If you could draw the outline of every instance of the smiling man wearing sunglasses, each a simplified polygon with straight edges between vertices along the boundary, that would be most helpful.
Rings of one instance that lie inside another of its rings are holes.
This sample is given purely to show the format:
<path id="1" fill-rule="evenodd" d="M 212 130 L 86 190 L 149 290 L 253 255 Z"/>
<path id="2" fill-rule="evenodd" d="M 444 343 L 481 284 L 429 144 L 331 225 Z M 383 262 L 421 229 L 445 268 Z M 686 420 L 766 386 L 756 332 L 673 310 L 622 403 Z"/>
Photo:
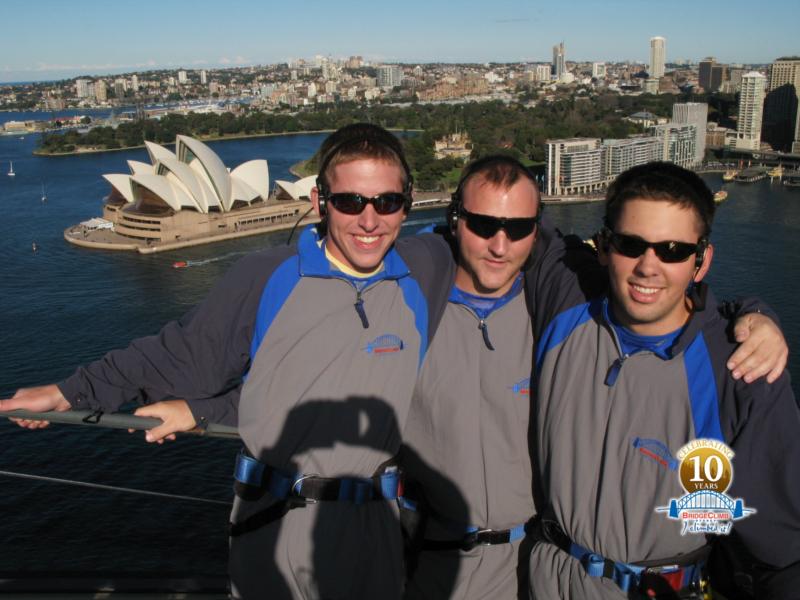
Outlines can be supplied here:
<path id="1" fill-rule="evenodd" d="M 715 583 L 727 597 L 796 598 L 800 579 L 800 491 L 795 474 L 800 470 L 800 415 L 786 373 L 771 384 L 762 379 L 749 384 L 733 378 L 725 364 L 736 345 L 728 334 L 732 321 L 722 315 L 708 287 L 702 281 L 709 270 L 714 250 L 709 240 L 715 207 L 712 194 L 698 175 L 669 163 L 650 163 L 626 171 L 612 185 L 607 193 L 605 224 L 598 242 L 601 261 L 608 266 L 609 292 L 605 297 L 572 306 L 536 304 L 547 327 L 537 341 L 534 422 L 538 478 L 550 506 L 542 511 L 544 527 L 531 559 L 532 597 L 552 599 L 703 598 L 709 549 L 714 546 Z M 716 536 L 683 532 L 682 525 L 655 510 L 684 495 L 678 475 L 677 450 L 698 437 L 722 441 L 733 449 L 735 476 L 728 494 L 758 511 L 734 523 L 731 534 Z M 749 591 L 735 589 L 748 582 Z"/>
<path id="2" fill-rule="evenodd" d="M 529 391 L 533 342 L 532 327 L 523 287 L 523 270 L 530 264 L 541 215 L 538 187 L 531 173 L 513 157 L 494 155 L 472 162 L 463 172 L 447 213 L 449 229 L 455 243 L 458 267 L 448 303 L 417 383 L 404 435 L 405 448 L 401 456 L 407 479 L 419 485 L 417 512 L 422 518 L 406 598 L 492 598 L 513 599 L 526 592 L 525 578 L 517 573 L 527 568 L 525 537 L 527 524 L 535 514 L 528 441 Z"/>
<path id="3" fill-rule="evenodd" d="M 418 240 L 402 254 L 393 246 L 411 203 L 411 174 L 398 138 L 376 125 L 354 124 L 337 130 L 322 143 L 319 176 L 312 200 L 323 222 L 303 230 L 296 245 L 268 249 L 243 258 L 217 283 L 203 302 L 179 320 L 167 324 L 157 335 L 135 340 L 127 349 L 113 351 L 57 385 L 19 390 L 13 399 L 0 400 L 0 410 L 23 408 L 35 411 L 89 409 L 113 412 L 126 402 L 155 403 L 139 409 L 137 414 L 161 418 L 164 423 L 147 434 L 154 442 L 206 422 L 225 422 L 238 415 L 238 428 L 244 447 L 236 462 L 236 496 L 231 516 L 230 571 L 233 597 L 242 599 L 287 598 L 400 598 L 404 584 L 401 532 L 393 508 L 400 484 L 397 469 L 387 465 L 396 454 L 418 371 L 446 297 L 447 284 L 455 275 L 448 245 L 434 236 Z M 440 250 L 438 254 L 426 251 L 428 241 Z M 39 427 L 39 422 L 22 422 L 21 426 Z"/>

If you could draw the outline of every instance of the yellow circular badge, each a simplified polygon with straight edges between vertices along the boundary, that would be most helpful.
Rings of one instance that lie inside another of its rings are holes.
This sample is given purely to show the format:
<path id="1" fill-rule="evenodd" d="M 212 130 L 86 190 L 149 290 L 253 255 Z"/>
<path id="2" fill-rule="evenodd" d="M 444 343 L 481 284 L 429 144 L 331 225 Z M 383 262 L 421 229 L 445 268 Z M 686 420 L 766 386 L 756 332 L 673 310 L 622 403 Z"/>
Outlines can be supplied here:
<path id="1" fill-rule="evenodd" d="M 712 440 L 695 440 L 692 448 L 684 447 L 685 452 L 681 452 L 679 474 L 681 484 L 688 493 L 704 490 L 708 490 L 723 493 L 730 487 L 733 477 L 733 470 L 731 462 L 732 453 L 726 445 Z"/>

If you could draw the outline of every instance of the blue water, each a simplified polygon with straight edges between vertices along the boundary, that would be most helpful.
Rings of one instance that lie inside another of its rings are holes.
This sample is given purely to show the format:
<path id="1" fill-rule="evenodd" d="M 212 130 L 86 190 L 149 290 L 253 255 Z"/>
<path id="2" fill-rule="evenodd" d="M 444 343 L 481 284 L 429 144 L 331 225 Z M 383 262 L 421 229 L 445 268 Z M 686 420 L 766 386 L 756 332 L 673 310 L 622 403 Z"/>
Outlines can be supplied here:
<path id="1" fill-rule="evenodd" d="M 49 383 L 69 375 L 76 365 L 90 361 L 138 336 L 155 333 L 165 321 L 177 317 L 194 305 L 233 261 L 247 252 L 285 242 L 286 233 L 248 238 L 149 256 L 128 253 L 85 250 L 69 245 L 61 238 L 64 228 L 101 213 L 101 199 L 109 190 L 101 174 L 127 171 L 126 160 L 148 161 L 144 149 L 70 157 L 32 157 L 38 135 L 24 136 L 0 137 L 0 336 L 0 395 L 5 397 L 21 386 Z M 27 573 L 42 571 L 93 572 L 172 572 L 212 575 L 226 573 L 228 508 L 0 477 L 0 572 Z M 55 425 L 44 431 L 27 432 L 0 420 L 0 469 L 225 500 L 231 497 L 230 473 L 237 443 L 188 437 L 160 447 L 143 443 L 142 435 Z M 728 184 L 729 200 L 720 207 L 712 238 L 717 249 L 710 279 L 719 295 L 759 294 L 779 311 L 790 344 L 799 338 L 800 324 L 793 300 L 800 296 L 799 266 L 800 192 L 763 182 L 750 185 Z M 268 159 L 271 179 L 293 179 L 288 167 L 314 153 L 325 135 L 313 134 L 210 143 L 230 168 L 255 157 Z M 588 237 L 600 222 L 600 204 L 547 208 L 562 230 Z M 431 213 L 415 213 L 408 231 L 432 221 Z M 181 271 L 170 267 L 177 259 L 204 263 Z M 800 364 L 793 356 L 790 366 L 798 381 Z M 14 160 L 15 178 L 6 177 L 9 160 Z M 713 188 L 721 187 L 719 176 L 707 176 Z M 48 202 L 39 201 L 44 184 Z"/>

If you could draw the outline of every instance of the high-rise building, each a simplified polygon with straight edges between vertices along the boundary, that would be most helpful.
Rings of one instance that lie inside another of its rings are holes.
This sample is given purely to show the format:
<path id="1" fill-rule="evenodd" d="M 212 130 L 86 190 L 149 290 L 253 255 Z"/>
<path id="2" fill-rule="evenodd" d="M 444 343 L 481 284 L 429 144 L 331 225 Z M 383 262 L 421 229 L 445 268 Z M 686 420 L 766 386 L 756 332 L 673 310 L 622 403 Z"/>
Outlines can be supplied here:
<path id="1" fill-rule="evenodd" d="M 133 92 L 138 92 L 139 88 L 139 84 L 138 75 L 134 74 L 131 79 L 131 88 Z"/>
<path id="2" fill-rule="evenodd" d="M 551 72 L 555 79 L 560 79 L 566 71 L 566 64 L 564 43 L 562 42 L 553 47 L 553 56 Z"/>
<path id="3" fill-rule="evenodd" d="M 727 79 L 727 65 L 716 63 L 715 57 L 708 57 L 699 63 L 699 85 L 707 92 L 711 92 L 718 91 L 723 82 Z"/>
<path id="4" fill-rule="evenodd" d="M 696 153 L 695 143 L 696 137 L 696 128 L 694 124 L 687 124 L 667 123 L 662 125 L 656 125 L 651 128 L 653 135 L 661 141 L 662 147 L 661 160 L 672 162 L 680 166 L 687 168 L 694 164 Z"/>
<path id="5" fill-rule="evenodd" d="M 536 81 L 542 82 L 546 81 L 550 81 L 552 76 L 551 70 L 551 66 L 546 64 L 541 64 L 537 65 L 536 64 L 534 77 Z"/>
<path id="6" fill-rule="evenodd" d="M 755 150 L 760 150 L 763 106 L 765 97 L 766 77 L 760 73 L 753 71 L 743 75 L 740 95 L 736 142 L 736 148 Z"/>
<path id="7" fill-rule="evenodd" d="M 698 75 L 698 85 L 705 90 L 708 90 L 711 80 L 711 69 L 716 62 L 714 57 L 708 57 L 699 62 Z"/>
<path id="8" fill-rule="evenodd" d="M 397 65 L 385 65 L 377 67 L 377 86 L 386 89 L 390 89 L 401 85 L 403 73 L 401 68 Z"/>
<path id="9" fill-rule="evenodd" d="M 611 139 L 603 141 L 604 155 L 604 174 L 606 178 L 614 178 L 626 170 L 635 166 L 663 159 L 662 141 L 655 137 L 637 137 L 626 139 Z"/>
<path id="10" fill-rule="evenodd" d="M 592 77 L 597 79 L 601 79 L 606 77 L 606 66 L 604 62 L 594 62 L 592 65 Z"/>
<path id="11" fill-rule="evenodd" d="M 666 44 L 666 39 L 663 37 L 657 36 L 650 39 L 650 63 L 648 73 L 651 78 L 657 79 L 664 76 L 665 72 Z"/>
<path id="12" fill-rule="evenodd" d="M 76 96 L 79 98 L 86 98 L 90 96 L 89 90 L 89 86 L 90 80 L 81 78 L 76 80 Z"/>
<path id="13" fill-rule="evenodd" d="M 207 83 L 207 72 L 204 68 L 200 73 L 200 81 L 201 85 L 206 85 Z"/>
<path id="14" fill-rule="evenodd" d="M 115 96 L 119 99 L 123 98 L 127 89 L 127 80 L 120 78 L 116 78 L 113 85 L 114 91 Z"/>
<path id="15" fill-rule="evenodd" d="M 98 102 L 103 102 L 107 101 L 107 88 L 106 84 L 104 80 L 100 79 L 95 81 L 94 86 L 94 96 Z"/>
<path id="16" fill-rule="evenodd" d="M 798 107 L 800 103 L 800 57 L 784 57 L 774 61 L 770 67 L 766 98 L 764 104 L 763 138 L 776 150 L 789 151 L 794 143 L 800 143 L 800 111 Z"/>
<path id="17" fill-rule="evenodd" d="M 595 138 L 571 138 L 573 139 L 547 140 L 548 161 L 546 191 L 548 195 L 584 194 L 600 190 L 605 184 L 603 158 L 604 151 L 600 140 Z"/>
<path id="18" fill-rule="evenodd" d="M 178 73 L 178 83 L 182 85 L 186 84 L 188 81 L 187 72 L 184 70 L 179 70 Z"/>
<path id="19" fill-rule="evenodd" d="M 691 124 L 695 126 L 695 157 L 691 164 L 696 165 L 701 163 L 705 157 L 708 108 L 707 103 L 677 103 L 673 105 L 672 122 L 678 124 Z"/>

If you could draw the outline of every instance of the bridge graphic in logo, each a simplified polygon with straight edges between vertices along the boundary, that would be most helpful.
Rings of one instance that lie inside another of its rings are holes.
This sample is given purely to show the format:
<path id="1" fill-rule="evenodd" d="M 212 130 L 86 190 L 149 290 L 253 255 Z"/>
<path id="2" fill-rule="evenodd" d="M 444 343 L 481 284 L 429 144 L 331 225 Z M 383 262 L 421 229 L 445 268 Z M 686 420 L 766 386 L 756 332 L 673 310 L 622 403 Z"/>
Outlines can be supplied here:
<path id="1" fill-rule="evenodd" d="M 637 437 L 633 441 L 633 447 L 637 449 L 643 455 L 670 470 L 677 470 L 679 465 L 679 461 L 673 457 L 668 447 L 663 443 L 658 440 L 652 439 L 645 439 Z"/>
<path id="2" fill-rule="evenodd" d="M 392 334 L 385 334 L 376 338 L 372 341 L 368 343 L 364 350 L 367 354 L 379 354 L 397 352 L 403 350 L 404 344 L 402 340 L 399 336 Z"/>
<path id="3" fill-rule="evenodd" d="M 530 377 L 521 380 L 517 382 L 511 386 L 509 386 L 513 393 L 519 395 L 530 396 Z"/>
<path id="4" fill-rule="evenodd" d="M 732 522 L 745 518 L 756 512 L 754 508 L 747 508 L 741 498 L 734 499 L 726 494 L 709 490 L 700 490 L 675 499 L 671 499 L 668 507 L 656 507 L 657 512 L 666 512 L 669 519 L 681 521 L 685 524 L 681 533 L 705 533 L 728 534 L 732 528 Z"/>
<path id="5" fill-rule="evenodd" d="M 668 506 L 655 507 L 656 512 L 665 513 L 668 519 L 681 521 L 683 526 L 680 534 L 730 534 L 735 521 L 745 518 L 756 512 L 755 508 L 747 508 L 741 498 L 733 498 L 725 493 L 730 487 L 733 481 L 733 451 L 722 441 L 711 439 L 698 439 L 690 442 L 679 449 L 676 455 L 679 462 L 677 470 L 679 481 L 686 494 L 678 498 L 671 498 Z M 646 445 L 640 444 L 640 450 Z"/>

